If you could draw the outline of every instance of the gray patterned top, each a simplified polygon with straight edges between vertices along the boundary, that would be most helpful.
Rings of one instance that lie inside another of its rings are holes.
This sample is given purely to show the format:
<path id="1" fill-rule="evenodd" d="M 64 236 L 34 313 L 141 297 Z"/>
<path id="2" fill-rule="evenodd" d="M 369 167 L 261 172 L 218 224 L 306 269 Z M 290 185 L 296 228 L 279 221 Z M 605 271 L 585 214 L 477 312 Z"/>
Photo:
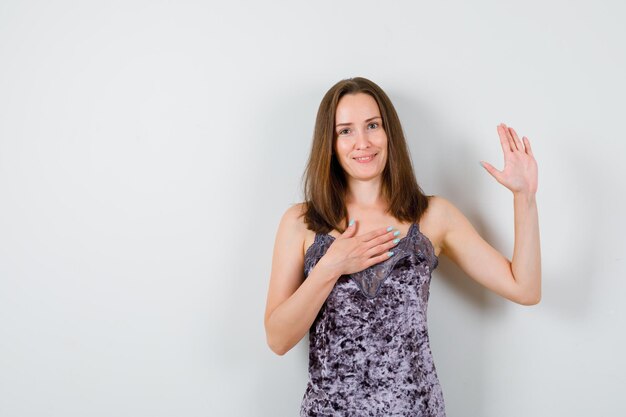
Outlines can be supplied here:
<path id="1" fill-rule="evenodd" d="M 355 274 L 340 276 L 310 328 L 309 379 L 300 409 L 300 416 L 335 416 L 348 417 L 377 416 L 445 417 L 444 400 L 430 349 L 427 326 L 427 310 L 431 272 L 439 265 L 431 241 L 420 232 L 418 224 L 414 223 L 393 250 L 395 254 L 390 259 Z M 305 253 L 304 272 L 306 277 L 335 240 L 329 234 L 316 234 L 314 241 Z"/>

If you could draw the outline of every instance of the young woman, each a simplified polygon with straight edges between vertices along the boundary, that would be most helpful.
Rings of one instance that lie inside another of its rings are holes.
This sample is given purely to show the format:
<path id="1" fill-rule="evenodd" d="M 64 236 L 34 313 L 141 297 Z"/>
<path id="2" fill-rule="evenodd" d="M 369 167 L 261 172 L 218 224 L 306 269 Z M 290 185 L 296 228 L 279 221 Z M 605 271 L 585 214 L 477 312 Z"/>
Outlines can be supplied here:
<path id="1" fill-rule="evenodd" d="M 514 254 L 511 261 L 483 240 L 463 214 L 443 197 L 424 195 L 415 178 L 400 121 L 387 95 L 374 83 L 362 77 L 339 81 L 324 96 L 317 115 L 312 148 L 305 175 L 305 201 L 288 209 L 283 216 L 276 236 L 265 316 L 265 326 L 268 344 L 275 353 L 283 356 L 309 332 L 309 379 L 300 410 L 302 416 L 445 416 L 444 400 L 429 345 L 426 317 L 431 275 L 441 255 L 446 255 L 471 277 L 487 288 L 510 300 L 523 305 L 537 304 L 541 296 L 540 241 L 535 196 L 537 189 L 537 165 L 527 138 L 519 139 L 515 131 L 502 123 L 497 128 L 505 160 L 503 172 L 484 162 L 480 163 L 494 178 L 513 193 L 515 224 Z"/>

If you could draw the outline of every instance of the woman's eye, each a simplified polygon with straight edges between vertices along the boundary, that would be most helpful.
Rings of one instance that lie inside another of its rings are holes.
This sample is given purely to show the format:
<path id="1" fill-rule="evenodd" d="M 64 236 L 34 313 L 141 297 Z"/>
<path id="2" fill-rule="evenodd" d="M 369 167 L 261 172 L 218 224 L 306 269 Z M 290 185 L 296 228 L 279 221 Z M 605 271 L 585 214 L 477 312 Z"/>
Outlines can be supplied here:
<path id="1" fill-rule="evenodd" d="M 349 129 L 343 129 L 339 131 L 338 134 L 341 135 L 347 134 L 349 131 Z"/>
<path id="2" fill-rule="evenodd" d="M 379 124 L 376 122 L 371 123 L 369 124 L 369 128 L 374 129 L 378 128 Z"/>

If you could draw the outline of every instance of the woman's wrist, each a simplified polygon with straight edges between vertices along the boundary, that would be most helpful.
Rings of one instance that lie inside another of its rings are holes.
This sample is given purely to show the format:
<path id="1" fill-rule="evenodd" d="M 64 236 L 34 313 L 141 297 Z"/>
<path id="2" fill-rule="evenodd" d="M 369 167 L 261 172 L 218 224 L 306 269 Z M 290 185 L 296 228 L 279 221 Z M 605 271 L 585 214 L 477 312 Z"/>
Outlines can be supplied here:
<path id="1" fill-rule="evenodd" d="M 323 279 L 327 281 L 335 281 L 343 274 L 336 268 L 326 263 L 323 256 L 318 262 L 313 269 L 318 271 Z"/>
<path id="2" fill-rule="evenodd" d="M 520 191 L 518 192 L 513 192 L 514 199 L 517 199 L 529 202 L 530 203 L 534 201 L 536 197 L 536 193 L 535 192 L 525 191 Z"/>

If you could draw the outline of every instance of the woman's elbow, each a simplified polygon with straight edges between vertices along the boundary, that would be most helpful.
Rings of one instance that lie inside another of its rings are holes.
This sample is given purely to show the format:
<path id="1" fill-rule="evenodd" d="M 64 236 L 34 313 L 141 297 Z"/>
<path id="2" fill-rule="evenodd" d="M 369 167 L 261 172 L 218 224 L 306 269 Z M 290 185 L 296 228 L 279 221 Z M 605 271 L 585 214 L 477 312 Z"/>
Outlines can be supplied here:
<path id="1" fill-rule="evenodd" d="M 533 294 L 522 297 L 517 300 L 514 300 L 519 304 L 525 306 L 531 306 L 539 304 L 541 300 L 541 293 L 536 293 L 538 294 Z"/>
<path id="2" fill-rule="evenodd" d="M 273 352 L 279 356 L 282 356 L 286 354 L 292 348 L 282 343 L 278 343 L 277 341 L 273 340 L 268 336 L 267 339 L 267 343 L 272 352 Z"/>
<path id="3" fill-rule="evenodd" d="M 270 349 L 277 355 L 280 356 L 282 356 L 287 353 L 287 351 L 289 350 L 278 347 L 274 347 L 270 345 Z"/>
<path id="4" fill-rule="evenodd" d="M 272 330 L 269 322 L 266 322 L 265 325 L 266 338 L 266 342 L 269 347 L 271 351 L 280 356 L 282 356 L 288 352 L 293 346 L 288 345 L 286 341 L 281 339 L 276 333 L 276 332 Z"/>

